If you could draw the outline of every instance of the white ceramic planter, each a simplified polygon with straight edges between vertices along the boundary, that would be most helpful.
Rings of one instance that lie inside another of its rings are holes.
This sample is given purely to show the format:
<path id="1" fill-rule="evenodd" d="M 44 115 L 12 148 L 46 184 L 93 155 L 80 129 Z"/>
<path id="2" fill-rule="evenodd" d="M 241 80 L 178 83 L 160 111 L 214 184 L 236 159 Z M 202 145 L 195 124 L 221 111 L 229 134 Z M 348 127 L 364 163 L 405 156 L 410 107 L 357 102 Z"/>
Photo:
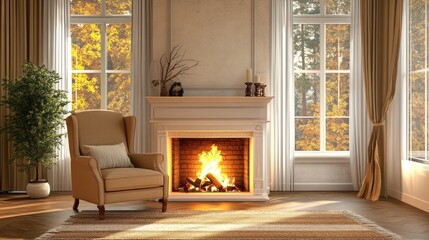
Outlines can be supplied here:
<path id="1" fill-rule="evenodd" d="M 38 182 L 36 183 L 28 183 L 26 187 L 27 195 L 31 198 L 44 198 L 50 195 L 50 186 L 48 182 Z"/>

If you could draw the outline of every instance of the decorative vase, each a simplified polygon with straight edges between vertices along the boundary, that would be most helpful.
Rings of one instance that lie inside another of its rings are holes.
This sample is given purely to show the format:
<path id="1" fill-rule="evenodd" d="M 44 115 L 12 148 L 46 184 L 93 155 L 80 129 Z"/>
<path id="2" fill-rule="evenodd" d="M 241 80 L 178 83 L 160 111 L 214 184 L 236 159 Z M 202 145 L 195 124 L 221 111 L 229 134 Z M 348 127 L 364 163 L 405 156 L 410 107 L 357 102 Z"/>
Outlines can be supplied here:
<path id="1" fill-rule="evenodd" d="M 44 198 L 49 196 L 50 192 L 50 186 L 48 182 L 29 182 L 26 187 L 27 195 L 31 198 Z"/>
<path id="2" fill-rule="evenodd" d="M 168 96 L 168 90 L 166 86 L 165 82 L 161 81 L 160 84 L 160 96 Z"/>

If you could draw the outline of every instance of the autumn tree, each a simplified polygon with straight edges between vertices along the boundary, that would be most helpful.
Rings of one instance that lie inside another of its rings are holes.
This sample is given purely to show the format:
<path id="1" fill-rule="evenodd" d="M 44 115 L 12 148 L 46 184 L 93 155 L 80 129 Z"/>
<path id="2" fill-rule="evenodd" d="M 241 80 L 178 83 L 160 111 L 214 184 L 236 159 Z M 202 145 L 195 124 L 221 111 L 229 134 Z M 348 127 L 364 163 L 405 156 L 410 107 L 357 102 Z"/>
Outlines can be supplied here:
<path id="1" fill-rule="evenodd" d="M 321 120 L 320 114 L 325 114 L 326 118 L 325 125 L 326 146 L 323 147 L 328 151 L 347 151 L 349 147 L 349 123 L 348 119 L 349 113 L 349 73 L 337 73 L 333 70 L 350 70 L 350 24 L 325 24 L 323 30 L 321 24 L 294 24 L 293 31 L 293 45 L 295 78 L 294 82 L 295 88 L 295 151 L 319 151 L 323 149 L 320 142 Z M 294 0 L 293 5 L 293 15 L 317 15 L 324 11 L 328 14 L 350 14 L 350 0 L 326 0 L 326 9 L 320 9 L 320 2 L 316 0 Z M 320 98 L 321 71 L 320 59 L 325 57 L 325 68 L 327 72 L 324 77 L 325 81 L 325 98 L 322 102 Z M 320 47 L 320 31 L 325 31 L 325 56 L 321 56 Z M 321 102 L 325 103 L 325 112 L 321 113 Z M 305 70 L 314 70 L 309 72 Z"/>
<path id="2" fill-rule="evenodd" d="M 428 103 L 427 98 L 427 86 L 428 82 L 427 77 L 428 72 L 427 67 L 428 63 L 426 59 L 428 53 L 426 50 L 428 42 L 427 31 L 428 24 L 426 19 L 428 3 L 424 0 L 410 0 L 409 7 L 410 22 L 409 23 L 409 57 L 409 99 L 409 147 L 412 157 L 421 158 L 425 158 L 425 150 L 427 147 L 426 136 L 428 127 L 426 121 L 427 117 L 427 107 Z"/>
<path id="3" fill-rule="evenodd" d="M 72 105 L 74 111 L 81 110 L 102 108 L 103 96 L 107 99 L 105 107 L 108 109 L 119 111 L 126 115 L 130 114 L 131 78 L 130 72 L 131 68 L 131 23 L 105 23 L 105 20 L 101 21 L 94 17 L 94 23 L 79 23 L 71 25 L 72 59 L 72 88 L 73 94 Z M 99 16 L 104 19 L 108 19 L 109 15 L 122 15 L 129 16 L 131 12 L 131 0 L 93 0 L 71 0 L 70 6 L 72 18 L 79 19 L 79 16 Z M 104 53 L 102 50 L 102 40 L 106 43 Z M 105 14 L 102 10 L 102 4 L 105 4 Z M 103 87 L 104 86 L 106 94 L 102 93 Z M 103 31 L 104 28 L 105 35 L 102 37 Z"/>

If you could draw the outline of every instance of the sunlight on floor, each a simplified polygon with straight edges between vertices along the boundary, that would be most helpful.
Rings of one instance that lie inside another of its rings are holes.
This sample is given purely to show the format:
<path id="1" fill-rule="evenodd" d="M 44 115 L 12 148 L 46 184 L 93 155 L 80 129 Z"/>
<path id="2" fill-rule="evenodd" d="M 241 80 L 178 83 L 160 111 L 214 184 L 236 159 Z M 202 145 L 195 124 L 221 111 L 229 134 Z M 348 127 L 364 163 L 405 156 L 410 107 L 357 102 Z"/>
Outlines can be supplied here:
<path id="1" fill-rule="evenodd" d="M 0 219 L 3 219 L 16 217 L 32 215 L 37 214 L 53 212 L 62 211 L 66 209 L 64 208 L 57 208 L 55 209 L 51 209 L 39 211 L 30 211 L 26 213 L 11 214 L 7 215 L 0 215 Z"/>
<path id="2" fill-rule="evenodd" d="M 212 220 L 216 219 L 216 223 L 212 225 L 202 224 L 192 224 L 186 223 L 186 217 L 176 217 L 177 224 L 174 224 L 174 229 L 172 229 L 172 218 L 159 220 L 156 223 L 143 226 L 137 226 L 134 228 L 118 233 L 110 235 L 109 237 L 124 236 L 123 233 L 129 231 L 145 231 L 145 237 L 151 238 L 152 237 L 157 237 L 160 233 L 153 233 L 153 236 L 148 232 L 153 231 L 158 231 L 161 229 L 167 229 L 164 231 L 192 231 L 194 237 L 202 238 L 212 236 L 214 231 L 247 231 L 251 229 L 257 230 L 259 226 L 267 224 L 274 223 L 287 218 L 294 218 L 306 215 L 306 212 L 284 212 L 284 214 L 274 217 L 272 216 L 268 219 L 264 220 L 259 218 L 259 222 L 251 224 L 249 223 L 245 223 L 247 218 L 253 218 L 255 213 L 249 212 L 249 217 L 245 216 L 241 218 L 234 217 L 223 219 L 218 219 L 219 213 L 211 211 L 209 213 L 197 215 L 199 219 L 203 222 L 206 220 Z M 196 230 L 202 231 L 195 237 L 195 233 Z M 234 216 L 234 211 L 230 211 L 228 212 Z M 240 211 L 240 214 L 246 214 L 246 213 Z M 195 215 L 189 218 L 195 219 Z M 277 229 L 273 229 L 274 232 Z"/>

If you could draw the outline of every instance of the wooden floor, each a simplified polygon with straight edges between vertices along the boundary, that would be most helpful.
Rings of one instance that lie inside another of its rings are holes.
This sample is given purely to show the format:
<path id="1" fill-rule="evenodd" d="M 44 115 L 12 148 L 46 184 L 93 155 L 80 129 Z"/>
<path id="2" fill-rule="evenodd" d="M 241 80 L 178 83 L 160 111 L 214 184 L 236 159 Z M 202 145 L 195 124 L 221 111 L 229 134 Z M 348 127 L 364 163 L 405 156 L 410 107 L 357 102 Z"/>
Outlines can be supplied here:
<path id="1" fill-rule="evenodd" d="M 360 215 L 397 234 L 406 239 L 429 239 L 429 213 L 423 211 L 410 206 L 392 198 L 382 199 L 377 202 L 367 201 L 356 197 L 356 192 L 275 192 L 270 195 L 270 200 L 266 202 L 169 202 L 169 210 L 203 209 L 210 210 L 268 209 L 273 210 L 277 209 L 300 210 L 348 210 Z M 25 194 L 0 194 L 0 239 L 33 239 L 48 230 L 60 224 L 75 213 L 72 210 L 73 199 L 69 193 L 60 193 L 56 192 L 46 199 L 28 199 Z M 107 205 L 106 211 L 117 209 L 161 209 L 161 203 L 153 201 L 141 201 Z M 94 205 L 81 201 L 79 210 L 98 210 Z"/>

